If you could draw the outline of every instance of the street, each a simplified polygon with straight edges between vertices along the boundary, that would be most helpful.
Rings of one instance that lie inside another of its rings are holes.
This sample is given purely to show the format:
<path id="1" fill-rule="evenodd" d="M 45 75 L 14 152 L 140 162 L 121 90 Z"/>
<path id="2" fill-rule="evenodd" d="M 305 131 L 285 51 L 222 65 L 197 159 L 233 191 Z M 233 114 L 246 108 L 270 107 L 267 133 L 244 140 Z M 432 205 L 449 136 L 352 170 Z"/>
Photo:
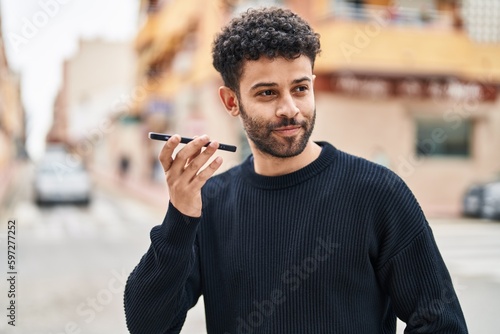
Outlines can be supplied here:
<path id="1" fill-rule="evenodd" d="M 16 327 L 8 326 L 5 320 L 0 323 L 0 332 L 5 333 L 126 333 L 122 303 L 123 291 L 127 276 L 148 246 L 148 230 L 162 219 L 161 213 L 152 211 L 143 205 L 119 196 L 95 189 L 93 201 L 89 208 L 65 205 L 39 208 L 34 205 L 30 195 L 29 182 L 26 182 L 20 192 L 18 200 L 7 217 L 2 215 L 2 233 L 6 232 L 7 219 L 15 219 L 17 224 L 16 239 L 16 249 L 18 278 L 17 287 L 17 312 Z M 6 274 L 5 234 L 2 234 L 2 269 Z M 2 284 L 1 310 L 6 310 L 6 293 Z"/>
<path id="2" fill-rule="evenodd" d="M 206 334 L 205 310 L 209 316 L 209 330 L 245 334 L 269 334 L 264 330 L 313 334 L 377 334 L 387 327 L 396 334 L 405 334 L 406 322 L 394 319 L 393 310 L 409 324 L 412 334 L 426 332 L 425 323 L 451 318 L 459 312 L 445 312 L 459 299 L 470 334 L 500 334 L 500 218 L 500 191 L 500 0 L 375 1 L 371 0 L 225 0 L 86 0 L 0 0 L 0 334 L 128 334 L 123 298 L 127 280 L 145 253 L 152 247 L 130 300 L 145 299 L 144 313 L 135 311 L 140 332 L 153 332 L 156 318 L 178 328 L 184 315 L 174 310 L 194 292 L 181 289 L 191 263 L 202 275 L 191 275 L 184 286 L 199 286 L 204 295 L 188 313 L 180 334 Z M 192 217 L 204 213 L 200 225 L 183 226 L 178 212 L 169 212 L 173 222 L 152 233 L 156 246 L 151 247 L 150 230 L 163 223 L 170 197 L 179 211 Z M 451 278 L 447 276 L 427 229 L 411 224 L 424 211 Z M 206 186 L 201 206 L 199 188 L 212 173 L 221 173 L 239 164 L 236 178 L 230 172 Z M 178 294 L 166 298 L 152 286 L 159 281 Z M 210 238 L 197 237 L 193 248 L 181 246 L 197 229 Z M 161 268 L 161 278 L 148 275 L 150 268 Z M 190 251 L 200 253 L 200 259 L 182 257 Z M 389 325 L 376 319 L 389 316 Z M 386 296 L 387 308 L 377 302 Z M 463 316 L 455 317 L 463 329 Z"/>
<path id="3" fill-rule="evenodd" d="M 5 333 L 42 334 L 127 333 L 123 309 L 123 291 L 127 277 L 149 245 L 149 231 L 152 226 L 161 223 L 164 213 L 162 209 L 130 197 L 124 192 L 107 188 L 95 187 L 93 200 L 89 207 L 62 205 L 38 208 L 32 201 L 30 190 L 30 177 L 23 177 L 11 199 L 12 204 L 0 214 L 0 236 L 2 269 L 3 273 L 0 295 L 0 307 L 3 311 L 0 332 Z M 496 318 L 500 311 L 500 223 L 476 220 L 432 220 L 431 224 L 443 256 L 450 270 L 469 325 L 470 333 L 497 334 Z M 9 288 L 7 262 L 7 220 L 16 220 L 16 269 L 15 304 L 16 308 L 15 327 L 8 324 L 8 303 L 7 292 Z M 182 333 L 205 333 L 202 300 L 190 312 Z M 403 333 L 403 327 L 399 326 L 398 333 Z"/>
<path id="4" fill-rule="evenodd" d="M 0 333 L 47 334 L 91 334 L 127 333 L 123 308 L 123 293 L 127 277 L 149 247 L 149 231 L 153 226 L 161 223 L 164 215 L 162 209 L 128 196 L 119 188 L 103 188 L 96 184 L 90 206 L 58 205 L 39 207 L 34 204 L 31 191 L 31 169 L 29 165 L 9 198 L 10 205 L 0 212 L 0 254 L 2 273 L 0 288 L 0 307 L 3 311 L 0 326 Z M 9 285 L 7 271 L 7 224 L 9 220 L 16 220 L 16 232 L 15 249 L 17 276 L 14 299 L 8 298 Z M 190 320 L 185 329 L 187 333 L 200 333 L 200 320 L 204 329 L 203 310 L 198 306 L 190 316 Z M 15 299 L 16 306 L 15 328 L 8 324 L 8 302 Z"/>

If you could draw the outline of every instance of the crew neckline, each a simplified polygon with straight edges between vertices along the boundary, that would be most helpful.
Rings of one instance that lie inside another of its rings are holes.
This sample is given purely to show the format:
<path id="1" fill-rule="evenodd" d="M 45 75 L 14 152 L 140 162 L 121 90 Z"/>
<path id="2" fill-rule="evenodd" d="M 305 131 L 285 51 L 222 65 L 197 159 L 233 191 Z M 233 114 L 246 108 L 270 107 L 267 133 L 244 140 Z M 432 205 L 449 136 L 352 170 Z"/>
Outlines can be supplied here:
<path id="1" fill-rule="evenodd" d="M 242 165 L 242 175 L 244 180 L 257 188 L 273 190 L 281 189 L 294 186 L 303 182 L 322 172 L 324 169 L 331 165 L 334 160 L 337 156 L 337 149 L 329 143 L 320 141 L 321 142 L 316 142 L 322 149 L 319 156 L 313 162 L 294 172 L 278 176 L 264 176 L 255 172 L 253 155 L 251 155 L 246 159 Z"/>

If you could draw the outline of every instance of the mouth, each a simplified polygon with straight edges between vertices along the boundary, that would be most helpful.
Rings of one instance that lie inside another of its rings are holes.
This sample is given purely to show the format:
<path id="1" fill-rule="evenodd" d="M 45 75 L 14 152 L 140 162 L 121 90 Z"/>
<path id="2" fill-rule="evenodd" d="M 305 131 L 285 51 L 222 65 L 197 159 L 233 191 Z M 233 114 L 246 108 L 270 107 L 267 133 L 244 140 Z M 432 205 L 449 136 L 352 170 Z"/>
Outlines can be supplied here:
<path id="1" fill-rule="evenodd" d="M 301 126 L 299 125 L 291 125 L 293 126 L 289 126 L 281 127 L 273 129 L 273 132 L 281 136 L 287 137 L 289 136 L 293 136 L 299 133 Z"/>

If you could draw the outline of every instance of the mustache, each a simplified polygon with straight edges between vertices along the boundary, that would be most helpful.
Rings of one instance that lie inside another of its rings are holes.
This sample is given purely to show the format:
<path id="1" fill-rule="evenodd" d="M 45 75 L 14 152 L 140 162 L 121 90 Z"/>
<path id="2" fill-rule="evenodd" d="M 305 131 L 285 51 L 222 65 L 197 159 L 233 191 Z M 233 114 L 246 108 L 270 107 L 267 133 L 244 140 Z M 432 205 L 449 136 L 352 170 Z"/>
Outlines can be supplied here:
<path id="1" fill-rule="evenodd" d="M 304 127 L 308 124 L 307 123 L 304 119 L 304 121 L 298 121 L 297 119 L 293 118 L 284 118 L 279 121 L 280 122 L 272 123 L 267 125 L 267 129 L 270 131 L 275 130 L 275 129 L 287 126 L 294 126 L 298 125 L 299 126 Z"/>

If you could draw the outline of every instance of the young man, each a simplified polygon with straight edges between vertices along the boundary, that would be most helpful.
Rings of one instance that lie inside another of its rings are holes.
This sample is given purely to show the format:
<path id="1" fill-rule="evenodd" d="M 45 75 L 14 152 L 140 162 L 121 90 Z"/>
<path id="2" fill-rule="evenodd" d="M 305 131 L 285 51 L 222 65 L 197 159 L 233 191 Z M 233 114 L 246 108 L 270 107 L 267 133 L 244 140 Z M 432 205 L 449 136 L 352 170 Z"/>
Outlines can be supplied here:
<path id="1" fill-rule="evenodd" d="M 448 272 L 438 250 L 428 223 L 411 192 L 395 174 L 385 168 L 345 153 L 325 142 L 314 142 L 310 139 L 315 119 L 314 80 L 313 65 L 320 48 L 319 39 L 307 23 L 288 10 L 269 8 L 249 11 L 231 22 L 216 38 L 213 50 L 214 66 L 221 73 L 224 83 L 219 92 L 224 107 L 232 116 L 240 117 L 253 153 L 241 165 L 213 177 L 222 162 L 219 156 L 202 169 L 218 149 L 216 140 L 203 150 L 210 139 L 203 135 L 185 146 L 173 158 L 173 153 L 180 141 L 180 136 L 173 136 L 164 146 L 159 157 L 164 169 L 170 193 L 170 202 L 164 222 L 151 230 L 151 246 L 129 277 L 125 291 L 125 310 L 130 333 L 179 333 L 188 310 L 195 305 L 200 295 L 204 296 L 208 334 L 267 333 L 305 334 L 336 333 L 395 333 L 397 316 L 407 323 L 406 333 L 467 333 L 464 318 Z"/>

